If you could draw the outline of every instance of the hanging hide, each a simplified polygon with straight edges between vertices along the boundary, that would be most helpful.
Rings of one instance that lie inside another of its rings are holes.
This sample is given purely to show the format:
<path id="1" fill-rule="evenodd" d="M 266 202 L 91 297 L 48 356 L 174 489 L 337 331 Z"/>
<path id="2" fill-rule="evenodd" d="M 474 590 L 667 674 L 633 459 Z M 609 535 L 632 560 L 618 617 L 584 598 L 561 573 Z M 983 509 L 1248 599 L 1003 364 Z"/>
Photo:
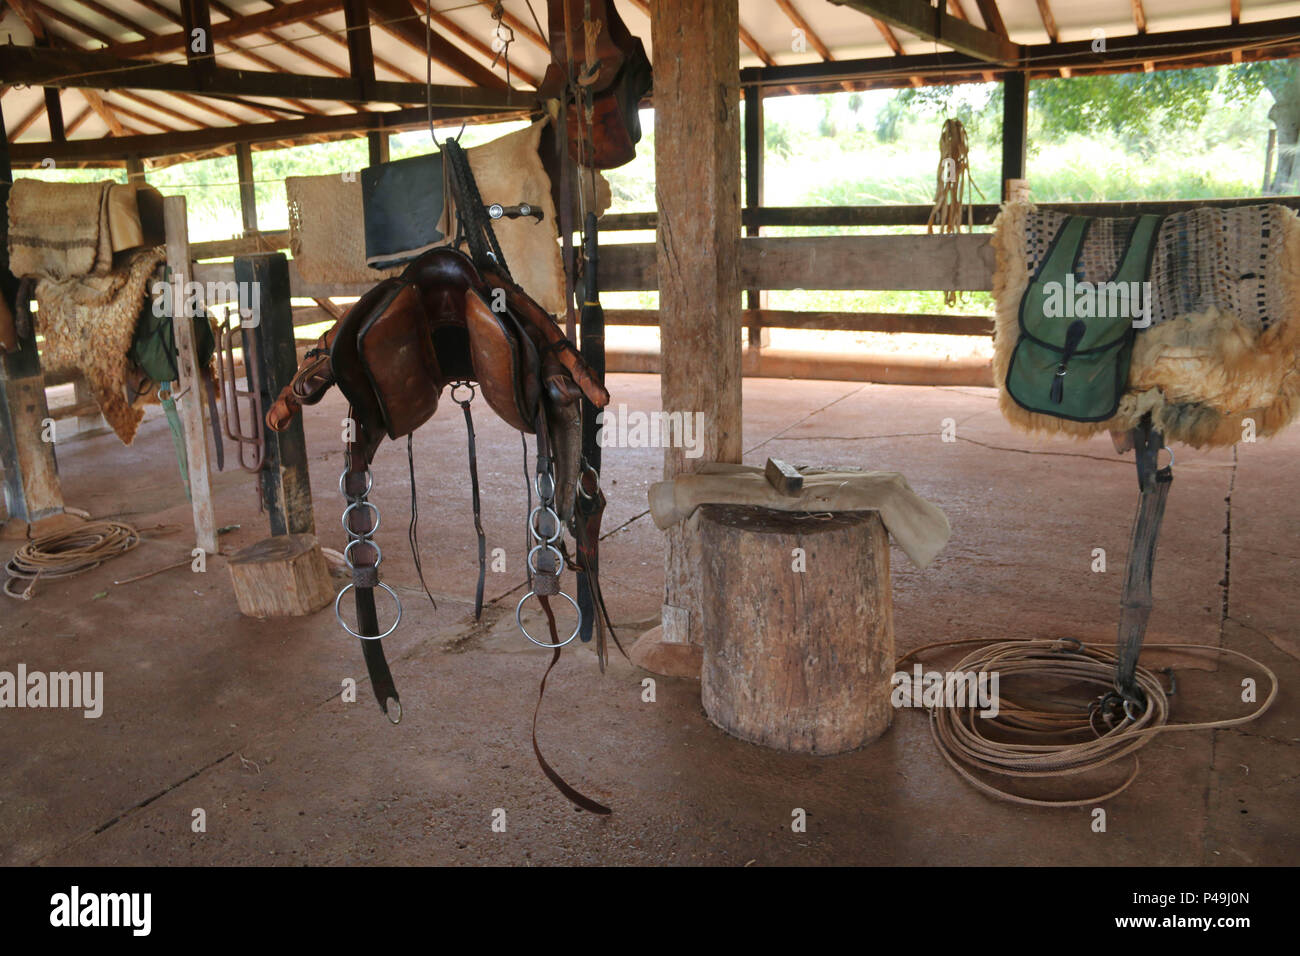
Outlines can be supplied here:
<path id="1" fill-rule="evenodd" d="M 1170 440 L 1199 447 L 1231 445 L 1252 432 L 1260 438 L 1279 431 L 1300 413 L 1300 221 L 1292 210 L 1273 204 L 1228 208 L 1200 208 L 1164 217 L 1155 230 L 1143 294 L 1145 315 L 1137 315 L 1127 346 L 1131 351 L 1113 415 L 1094 421 L 1073 420 L 1032 409 L 1016 399 L 1016 363 L 1035 342 L 1026 340 L 1023 306 L 1056 242 L 1064 236 L 1070 217 L 1026 203 L 1006 203 L 995 225 L 994 245 L 997 261 L 993 287 L 997 310 L 993 369 L 1003 415 L 1020 429 L 1087 437 L 1102 431 L 1128 432 L 1149 413 L 1153 428 Z M 1068 312 L 1059 321 L 1087 327 L 1092 318 L 1087 300 L 1104 302 L 1096 284 L 1111 282 L 1138 226 L 1135 218 L 1093 219 L 1085 225 L 1067 292 L 1078 288 L 1084 308 L 1073 309 L 1073 295 L 1061 299 Z M 1084 387 L 1087 379 L 1069 374 L 1073 358 L 1065 356 L 1060 377 L 1066 389 Z"/>

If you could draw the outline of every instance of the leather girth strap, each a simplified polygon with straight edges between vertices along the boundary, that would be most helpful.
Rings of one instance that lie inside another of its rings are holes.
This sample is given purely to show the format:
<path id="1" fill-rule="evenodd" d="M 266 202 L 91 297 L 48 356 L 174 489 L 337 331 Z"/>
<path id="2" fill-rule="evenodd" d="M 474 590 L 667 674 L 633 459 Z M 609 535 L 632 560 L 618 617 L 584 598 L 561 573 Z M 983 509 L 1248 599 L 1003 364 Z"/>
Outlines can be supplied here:
<path id="1" fill-rule="evenodd" d="M 1145 706 L 1145 699 L 1134 678 L 1152 606 L 1151 582 L 1158 538 L 1167 499 L 1173 481 L 1172 464 L 1159 468 L 1158 457 L 1163 447 L 1163 436 L 1152 428 L 1148 416 L 1132 433 L 1134 444 L 1140 496 L 1139 505 L 1132 531 L 1121 601 L 1121 613 L 1117 643 L 1118 659 L 1114 689 L 1125 700 L 1139 706 Z"/>
<path id="2" fill-rule="evenodd" d="M 349 536 L 358 543 L 348 546 L 353 572 L 354 603 L 361 646 L 372 688 L 381 709 L 389 720 L 396 725 L 401 719 L 400 699 L 382 648 L 374 592 L 377 585 L 379 552 L 368 539 L 375 530 L 374 509 L 366 506 L 352 507 L 353 503 L 365 501 L 370 486 L 369 461 L 363 442 L 358 440 L 349 443 L 346 450 L 348 466 L 341 483 L 349 505 L 345 522 Z M 349 408 L 349 416 L 354 421 L 353 411 Z"/>

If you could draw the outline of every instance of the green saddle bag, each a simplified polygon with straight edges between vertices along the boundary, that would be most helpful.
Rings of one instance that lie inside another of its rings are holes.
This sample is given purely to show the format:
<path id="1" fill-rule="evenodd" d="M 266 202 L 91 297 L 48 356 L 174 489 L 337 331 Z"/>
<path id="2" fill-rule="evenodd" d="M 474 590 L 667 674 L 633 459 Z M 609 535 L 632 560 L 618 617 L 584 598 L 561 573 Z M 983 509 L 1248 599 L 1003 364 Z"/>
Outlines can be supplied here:
<path id="1" fill-rule="evenodd" d="M 1110 279 L 1094 283 L 1077 281 L 1078 264 L 1091 218 L 1068 216 L 1020 301 L 1019 336 L 1008 367 L 1005 388 L 1016 403 L 1030 411 L 1081 422 L 1101 422 L 1114 416 L 1127 385 L 1136 330 L 1150 324 L 1150 298 L 1147 280 L 1162 216 L 1144 214 L 1135 221 L 1118 268 Z"/>
<path id="2" fill-rule="evenodd" d="M 179 377 L 173 322 L 169 315 L 157 315 L 151 299 L 146 304 L 139 317 L 128 356 L 154 383 L 161 384 L 176 381 Z M 215 337 L 206 313 L 202 311 L 192 319 L 199 368 L 207 368 L 215 351 Z"/>

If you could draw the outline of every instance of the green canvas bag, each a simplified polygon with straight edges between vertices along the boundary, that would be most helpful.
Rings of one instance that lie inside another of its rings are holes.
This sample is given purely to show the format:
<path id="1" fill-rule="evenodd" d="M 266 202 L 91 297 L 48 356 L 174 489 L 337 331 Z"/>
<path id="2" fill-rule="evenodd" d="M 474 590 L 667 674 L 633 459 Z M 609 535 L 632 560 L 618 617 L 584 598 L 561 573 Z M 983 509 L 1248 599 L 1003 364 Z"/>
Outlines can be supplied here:
<path id="1" fill-rule="evenodd" d="M 1077 281 L 1078 263 L 1091 219 L 1074 215 L 1066 219 L 1021 300 L 1019 318 L 1020 335 L 1010 361 L 1005 384 L 1010 397 L 1027 410 L 1081 422 L 1103 421 L 1115 415 L 1127 384 L 1140 303 L 1149 325 L 1150 296 L 1143 295 L 1163 216 L 1144 215 L 1137 218 L 1116 271 L 1110 279 L 1092 283 Z M 1122 297 L 1124 308 L 1116 308 Z"/>

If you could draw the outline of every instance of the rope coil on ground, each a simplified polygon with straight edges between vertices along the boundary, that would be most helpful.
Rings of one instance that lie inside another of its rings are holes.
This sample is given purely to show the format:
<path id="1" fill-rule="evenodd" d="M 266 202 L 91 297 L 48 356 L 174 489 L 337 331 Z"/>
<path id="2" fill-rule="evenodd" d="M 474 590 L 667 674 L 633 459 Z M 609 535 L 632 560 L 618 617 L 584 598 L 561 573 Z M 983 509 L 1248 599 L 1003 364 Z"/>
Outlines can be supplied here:
<path id="1" fill-rule="evenodd" d="M 1228 728 L 1255 720 L 1271 706 L 1279 691 L 1276 673 L 1250 656 L 1228 648 L 1182 643 L 1155 645 L 1154 649 L 1230 655 L 1258 668 L 1272 682 L 1268 697 L 1251 713 L 1238 717 L 1190 723 L 1169 724 L 1169 697 L 1155 672 L 1139 665 L 1135 676 L 1146 699 L 1145 707 L 1126 710 L 1122 720 L 1108 728 L 1095 704 L 1085 709 L 1049 710 L 1026 708 L 1001 693 L 996 717 L 980 717 L 981 704 L 973 700 L 929 706 L 930 731 L 941 755 L 958 774 L 985 794 L 1022 805 L 1057 807 L 1091 806 L 1121 794 L 1136 778 L 1140 767 L 1135 752 L 1161 733 Z M 1113 691 L 1118 657 L 1110 647 L 1073 641 L 1037 640 L 986 643 L 980 639 L 929 644 L 903 656 L 898 665 L 926 650 L 978 643 L 984 645 L 957 662 L 952 671 L 999 674 L 999 685 L 1003 677 L 1063 680 L 1099 686 L 1104 694 Z M 979 772 L 1017 779 L 1062 777 L 1089 773 L 1131 755 L 1132 767 L 1125 780 L 1109 792 L 1085 798 L 1056 800 L 1027 797 L 979 779 Z"/>
<path id="2" fill-rule="evenodd" d="M 136 529 L 130 525 L 115 521 L 90 521 L 79 525 L 33 538 L 22 545 L 4 567 L 8 577 L 2 590 L 11 598 L 27 599 L 37 579 L 67 577 L 87 571 L 137 546 L 141 539 Z M 14 591 L 14 581 L 29 581 L 23 591 Z"/>

